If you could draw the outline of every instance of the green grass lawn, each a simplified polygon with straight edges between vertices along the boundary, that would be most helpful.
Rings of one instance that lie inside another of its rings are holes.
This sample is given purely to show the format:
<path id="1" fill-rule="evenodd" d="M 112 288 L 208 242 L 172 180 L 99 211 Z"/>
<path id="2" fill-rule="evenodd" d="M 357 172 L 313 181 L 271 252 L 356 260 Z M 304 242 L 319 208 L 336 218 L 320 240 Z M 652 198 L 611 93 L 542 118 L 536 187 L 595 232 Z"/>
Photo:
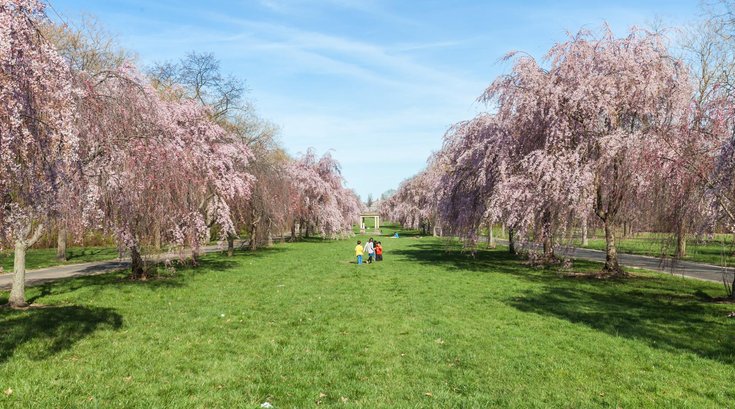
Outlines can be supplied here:
<path id="1" fill-rule="evenodd" d="M 562 278 L 554 271 L 529 268 L 500 249 L 479 251 L 474 258 L 434 239 L 406 237 L 399 239 L 384 238 L 385 262 L 357 267 L 352 258 L 354 241 L 308 241 L 281 245 L 255 253 L 239 252 L 232 258 L 208 254 L 198 268 L 179 268 L 176 273 L 145 282 L 129 282 L 123 273 L 73 279 L 29 289 L 29 299 L 46 307 L 24 311 L 0 309 L 0 393 L 0 408 L 112 407 L 127 408 L 236 407 L 257 408 L 267 400 L 277 408 L 326 406 L 373 408 L 601 407 L 608 408 L 725 408 L 735 403 L 735 320 L 725 317 L 735 306 L 711 303 L 708 298 L 724 293 L 719 285 L 652 273 L 641 273 L 622 281 Z M 595 270 L 600 266 L 581 262 L 578 269 Z M 6 302 L 8 293 L 0 293 L 0 303 Z"/>
<path id="2" fill-rule="evenodd" d="M 30 270 L 65 264 L 72 264 L 115 259 L 118 257 L 118 250 L 114 247 L 72 247 L 67 249 L 67 261 L 59 261 L 56 257 L 56 248 L 34 249 L 30 249 L 27 253 L 26 264 L 26 268 Z M 14 255 L 12 248 L 0 252 L 0 266 L 6 272 L 12 272 Z"/>

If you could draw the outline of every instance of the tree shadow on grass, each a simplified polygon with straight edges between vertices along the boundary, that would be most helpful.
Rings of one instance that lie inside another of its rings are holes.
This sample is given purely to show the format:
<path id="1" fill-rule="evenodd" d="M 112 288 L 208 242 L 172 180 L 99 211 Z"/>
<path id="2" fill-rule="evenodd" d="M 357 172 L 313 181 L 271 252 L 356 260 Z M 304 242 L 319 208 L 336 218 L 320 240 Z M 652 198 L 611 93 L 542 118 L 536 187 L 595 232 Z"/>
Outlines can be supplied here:
<path id="1" fill-rule="evenodd" d="M 513 275 L 528 281 L 539 282 L 547 285 L 551 280 L 562 281 L 568 281 L 573 280 L 561 273 L 561 264 L 546 266 L 531 266 L 517 255 L 510 254 L 505 246 L 499 246 L 494 249 L 478 248 L 473 252 L 467 249 L 463 249 L 461 243 L 450 241 L 440 242 L 433 242 L 427 241 L 421 242 L 417 241 L 405 249 L 391 250 L 390 254 L 404 257 L 410 261 L 428 265 L 441 265 L 450 270 L 472 272 L 494 272 Z M 579 273 L 600 272 L 603 263 L 588 260 L 576 259 L 573 264 L 573 271 Z M 605 282 L 618 281 L 656 281 L 656 277 L 638 275 L 631 278 L 618 279 L 609 277 Z M 590 280 L 577 279 L 577 282 Z M 596 279 L 592 281 L 601 281 Z"/>
<path id="2" fill-rule="evenodd" d="M 116 330 L 122 327 L 122 316 L 113 310 L 108 308 L 85 307 L 79 306 L 50 306 L 22 311 L 5 308 L 0 308 L 0 363 L 4 363 L 12 357 L 17 349 L 26 344 L 34 344 L 33 348 L 28 352 L 31 359 L 41 360 L 72 347 L 75 343 L 99 330 Z"/>
<path id="3" fill-rule="evenodd" d="M 639 340 L 655 348 L 676 352 L 687 352 L 728 364 L 735 364 L 735 320 L 725 318 L 729 307 L 711 303 L 710 291 L 718 291 L 709 284 L 691 280 L 654 275 L 635 275 L 629 278 L 614 279 L 572 278 L 559 275 L 556 268 L 532 268 L 503 249 L 490 251 L 481 250 L 472 255 L 469 251 L 462 252 L 458 246 L 433 243 L 417 243 L 406 249 L 397 250 L 392 253 L 419 263 L 444 266 L 458 272 L 492 272 L 510 275 L 542 286 L 528 287 L 528 294 L 520 297 L 510 295 L 504 302 L 520 311 L 558 318 L 616 336 Z M 600 263 L 575 261 L 576 270 L 599 271 Z"/>
<path id="4" fill-rule="evenodd" d="M 735 326 L 725 318 L 725 311 L 719 306 L 697 301 L 697 292 L 690 294 L 681 294 L 650 283 L 623 280 L 619 283 L 601 282 L 574 285 L 574 280 L 553 280 L 543 291 L 509 300 L 507 303 L 521 311 L 551 316 L 613 335 L 642 341 L 653 347 L 673 352 L 684 351 L 728 364 L 735 364 Z"/>
<path id="5" fill-rule="evenodd" d="M 44 281 L 40 283 L 36 283 L 31 287 L 27 288 L 27 302 L 32 303 L 46 296 L 72 293 L 82 289 L 88 290 L 92 292 L 92 297 L 102 290 L 111 288 L 122 289 L 129 287 L 134 287 L 145 288 L 153 291 L 164 288 L 171 288 L 180 287 L 184 285 L 183 277 L 172 275 L 167 275 L 155 276 L 145 281 L 137 280 L 131 280 L 129 270 L 118 270 L 95 275 L 78 276 L 55 280 Z"/>
<path id="6" fill-rule="evenodd" d="M 237 264 L 238 259 L 256 258 L 261 258 L 278 254 L 288 251 L 288 248 L 280 245 L 276 245 L 269 247 L 260 247 L 253 251 L 247 248 L 239 249 L 236 247 L 232 258 L 225 256 L 226 252 L 226 249 L 220 252 L 214 252 L 204 255 L 200 260 L 205 263 L 210 262 L 218 262 L 229 263 L 229 267 L 222 267 L 225 268 L 230 268 Z M 307 242 L 315 242 L 313 243 L 329 242 L 325 240 L 312 238 L 307 240 Z"/>
<path id="7" fill-rule="evenodd" d="M 91 291 L 93 296 L 100 291 L 112 288 L 120 290 L 130 287 L 144 288 L 154 291 L 159 289 L 181 287 L 185 285 L 188 279 L 202 271 L 211 270 L 224 270 L 231 269 L 239 265 L 240 260 L 259 258 L 286 251 L 286 249 L 276 247 L 260 249 L 254 252 L 250 251 L 235 251 L 234 257 L 226 257 L 218 253 L 209 253 L 201 256 L 195 266 L 189 261 L 181 263 L 173 262 L 174 271 L 167 271 L 163 262 L 156 263 L 150 278 L 143 280 L 130 280 L 130 271 L 126 263 L 113 262 L 109 265 L 113 266 L 108 271 L 93 275 L 88 275 L 99 267 L 91 266 L 83 270 L 77 275 L 66 278 L 28 281 L 27 302 L 32 303 L 46 296 L 70 293 L 83 289 Z M 0 304 L 7 303 L 8 293 L 0 289 Z"/>
<path id="8" fill-rule="evenodd" d="M 111 258 L 115 258 L 118 256 L 118 252 L 116 248 L 102 247 L 93 247 L 91 248 L 75 248 L 67 250 L 67 261 L 84 258 L 86 256 L 106 255 Z"/>
<path id="9" fill-rule="evenodd" d="M 402 257 L 412 262 L 429 265 L 440 265 L 452 271 L 461 272 L 479 272 L 483 273 L 492 272 L 515 275 L 531 281 L 542 281 L 546 279 L 542 276 L 546 271 L 542 268 L 532 268 L 525 264 L 515 256 L 506 251 L 500 249 L 490 250 L 481 249 L 474 252 L 462 249 L 460 245 L 450 242 L 439 243 L 435 242 L 422 242 L 418 240 L 405 249 L 391 250 L 388 246 L 386 254 Z"/>
<path id="10" fill-rule="evenodd" d="M 256 252 L 260 252 L 262 250 L 270 250 L 279 249 L 280 244 L 289 243 L 293 244 L 296 243 L 321 243 L 326 244 L 341 240 L 337 238 L 330 238 L 312 234 L 308 237 L 303 236 L 297 236 L 294 240 L 289 236 L 284 237 L 281 241 L 274 241 L 274 246 L 270 247 L 258 247 Z M 250 251 L 246 245 L 241 249 L 248 251 Z"/>
<path id="11" fill-rule="evenodd" d="M 392 230 L 398 233 L 400 238 L 404 238 L 425 237 L 432 237 L 432 233 L 425 233 L 420 230 L 412 229 L 407 229 L 397 228 Z"/>

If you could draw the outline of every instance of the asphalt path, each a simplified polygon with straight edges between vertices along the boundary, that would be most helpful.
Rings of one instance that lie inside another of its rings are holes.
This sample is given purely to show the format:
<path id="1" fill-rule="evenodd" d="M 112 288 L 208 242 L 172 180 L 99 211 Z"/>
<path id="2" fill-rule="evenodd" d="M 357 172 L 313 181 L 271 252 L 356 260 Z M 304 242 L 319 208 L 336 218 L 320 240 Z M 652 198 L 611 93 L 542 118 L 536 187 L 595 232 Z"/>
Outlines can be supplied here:
<path id="1" fill-rule="evenodd" d="M 620 264 L 627 267 L 637 268 L 668 273 L 673 275 L 720 283 L 723 283 L 723 273 L 725 277 L 731 284 L 733 275 L 735 271 L 733 268 L 725 268 L 718 266 L 708 264 L 685 261 L 673 260 L 669 258 L 665 259 L 654 257 L 630 254 L 618 253 L 618 259 Z M 566 255 L 572 258 L 601 262 L 605 262 L 606 255 L 603 251 L 572 247 L 567 247 L 562 249 L 562 254 Z M 507 245 L 507 240 L 496 240 L 498 243 Z"/>
<path id="2" fill-rule="evenodd" d="M 34 270 L 28 270 L 26 273 L 26 286 L 30 286 L 42 284 L 51 281 L 64 278 L 102 274 L 113 271 L 129 268 L 130 264 L 130 258 L 123 258 L 114 260 L 54 266 L 46 268 Z M 7 290 L 11 288 L 13 275 L 11 272 L 4 274 L 0 274 L 0 290 Z M 166 253 L 154 257 L 154 260 L 178 259 L 180 253 Z M 208 253 L 224 250 L 218 246 L 203 246 L 201 252 Z M 236 243 L 237 247 L 241 243 Z M 185 257 L 190 257 L 190 253 Z"/>

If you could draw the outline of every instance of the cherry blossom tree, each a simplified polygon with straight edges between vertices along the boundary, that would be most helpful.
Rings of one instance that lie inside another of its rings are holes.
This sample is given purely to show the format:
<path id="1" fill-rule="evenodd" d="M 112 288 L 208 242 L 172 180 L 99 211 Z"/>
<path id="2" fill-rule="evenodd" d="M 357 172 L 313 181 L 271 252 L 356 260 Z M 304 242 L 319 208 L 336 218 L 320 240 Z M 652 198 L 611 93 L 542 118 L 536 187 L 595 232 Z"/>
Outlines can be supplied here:
<path id="1" fill-rule="evenodd" d="M 399 223 L 404 227 L 414 229 L 421 229 L 424 234 L 428 234 L 431 228 L 436 223 L 437 211 L 436 188 L 438 169 L 430 165 L 426 170 L 401 183 L 395 194 L 383 202 L 381 209 L 381 215 L 385 218 Z"/>
<path id="2" fill-rule="evenodd" d="M 458 123 L 447 132 L 442 150 L 436 155 L 437 161 L 433 174 L 438 176 L 438 180 L 430 185 L 436 186 L 438 215 L 448 232 L 475 243 L 481 226 L 486 222 L 491 225 L 498 215 L 489 215 L 489 205 L 500 177 L 500 167 L 504 157 L 507 135 L 496 121 L 494 115 L 482 114 L 472 120 Z"/>
<path id="3" fill-rule="evenodd" d="M 337 202 L 339 205 L 341 216 L 341 233 L 338 235 L 344 238 L 354 236 L 354 226 L 358 221 L 361 213 L 367 210 L 357 193 L 354 190 L 343 187 L 337 191 Z"/>
<path id="4" fill-rule="evenodd" d="M 701 145 L 700 150 L 706 152 L 711 149 L 715 149 L 714 160 L 711 167 L 706 166 L 711 162 L 700 160 L 686 155 L 686 151 L 681 150 L 675 160 L 680 167 L 689 171 L 700 178 L 704 187 L 705 199 L 710 205 L 705 214 L 704 220 L 709 221 L 708 230 L 713 231 L 719 225 L 723 226 L 730 232 L 735 234 L 735 132 L 735 99 L 728 93 L 716 98 L 710 99 L 704 106 L 702 111 L 706 116 L 706 120 L 697 122 L 702 128 L 692 130 L 703 134 L 705 143 Z M 735 298 L 735 275 L 730 283 L 724 278 L 730 298 Z"/>
<path id="5" fill-rule="evenodd" d="M 251 154 L 246 146 L 213 122 L 207 108 L 192 100 L 183 100 L 163 90 L 157 90 L 132 67 L 126 66 L 101 78 L 90 78 L 90 89 L 84 106 L 85 162 L 88 186 L 89 219 L 108 226 L 131 253 L 133 278 L 144 278 L 146 273 L 142 257 L 143 246 L 151 241 L 152 232 L 160 232 L 165 241 L 178 245 L 187 245 L 196 250 L 202 242 L 208 240 L 210 226 L 217 225 L 222 239 L 235 232 L 228 201 L 234 197 L 249 197 L 253 176 L 243 171 Z"/>
<path id="6" fill-rule="evenodd" d="M 686 233 L 711 233 L 724 227 L 728 225 L 727 196 L 721 188 L 723 179 L 723 159 L 731 136 L 733 107 L 732 92 L 734 86 L 735 60 L 732 32 L 732 5 L 728 1 L 705 5 L 704 19 L 687 28 L 680 40 L 679 48 L 683 51 L 682 56 L 691 68 L 694 91 L 693 101 L 687 113 L 688 120 L 674 137 L 666 139 L 667 157 L 666 170 L 672 175 L 666 185 L 667 193 L 660 202 L 664 205 L 658 208 L 660 230 L 673 232 L 676 240 L 676 255 L 683 258 L 686 254 Z"/>
<path id="7" fill-rule="evenodd" d="M 717 229 L 718 223 L 711 210 L 718 205 L 712 202 L 713 197 L 708 192 L 708 188 L 711 184 L 717 151 L 722 145 L 722 141 L 717 141 L 722 135 L 713 138 L 716 134 L 710 126 L 714 123 L 702 117 L 709 114 L 700 110 L 701 105 L 694 101 L 688 114 L 688 121 L 682 122 L 677 130 L 666 135 L 662 139 L 661 153 L 664 159 L 659 170 L 649 175 L 651 187 L 648 196 L 639 198 L 637 207 L 642 215 L 647 215 L 649 219 L 648 225 L 655 231 L 671 233 L 671 239 L 663 242 L 662 255 L 668 254 L 669 243 L 673 244 L 675 258 L 681 259 L 687 255 L 687 235 L 691 233 L 710 233 Z"/>
<path id="8" fill-rule="evenodd" d="M 42 34 L 53 46 L 70 67 L 75 87 L 82 88 L 82 83 L 86 75 L 98 75 L 105 71 L 116 70 L 133 57 L 130 53 L 119 46 L 112 35 L 106 31 L 94 17 L 85 16 L 73 25 L 63 24 L 57 24 L 46 20 L 40 27 Z M 71 232 L 71 238 L 83 236 L 85 232 L 83 223 L 78 223 L 82 218 L 82 202 L 78 200 L 80 193 L 74 189 L 78 184 L 63 185 L 58 201 L 59 205 L 56 214 L 57 252 L 57 259 L 66 260 L 66 246 Z"/>
<path id="9" fill-rule="evenodd" d="M 624 212 L 650 187 L 648 175 L 661 169 L 663 158 L 661 138 L 673 132 L 681 120 L 692 97 L 685 65 L 670 55 L 660 35 L 633 30 L 626 38 L 617 38 L 607 28 L 599 37 L 584 31 L 553 47 L 546 57 L 550 64 L 549 70 L 541 70 L 527 58 L 521 58 L 509 79 L 497 81 L 486 91 L 485 100 L 498 102 L 500 117 L 508 109 L 513 117 L 519 114 L 514 109 L 522 109 L 526 119 L 540 125 L 537 139 L 524 138 L 524 142 L 542 146 L 531 150 L 521 161 L 523 172 L 513 172 L 510 179 L 516 178 L 517 191 L 527 193 L 523 202 L 541 211 L 536 198 L 543 196 L 556 213 L 542 219 L 545 228 L 547 220 L 585 214 L 591 204 L 595 214 L 602 221 L 606 236 L 606 261 L 604 270 L 613 274 L 623 274 L 617 259 L 614 230 Z M 519 80 L 526 84 L 535 83 L 535 87 L 516 90 Z M 500 191 L 511 192 L 512 187 Z"/>
<path id="10" fill-rule="evenodd" d="M 25 306 L 25 251 L 41 237 L 57 209 L 59 192 L 69 181 L 79 158 L 74 107 L 75 91 L 72 86 L 71 73 L 64 61 L 42 35 L 38 28 L 45 19 L 43 3 L 35 0 L 3 0 L 0 5 L 0 227 L 6 240 L 12 243 L 15 249 L 13 285 L 9 301 L 12 306 Z"/>
<path id="11" fill-rule="evenodd" d="M 542 239 L 546 259 L 553 259 L 553 236 L 568 226 L 571 215 L 568 209 L 584 201 L 589 196 L 578 192 L 561 192 L 562 182 L 574 178 L 576 174 L 569 169 L 569 159 L 558 156 L 545 160 L 542 153 L 554 122 L 553 117 L 549 116 L 551 100 L 544 98 L 549 86 L 549 73 L 529 57 L 518 58 L 512 73 L 498 78 L 480 99 L 492 103 L 498 108 L 494 114 L 482 114 L 472 120 L 456 124 L 445 136 L 445 143 L 438 155 L 441 159 L 443 172 L 442 180 L 438 185 L 441 219 L 460 236 L 474 243 L 483 224 L 487 224 L 489 232 L 493 223 L 501 221 L 509 226 L 510 250 L 514 251 L 515 238 L 522 237 L 525 241 L 531 236 Z M 569 179 L 555 179 L 547 176 L 551 173 L 566 175 Z"/>
<path id="12" fill-rule="evenodd" d="M 273 236 L 282 234 L 289 228 L 290 214 L 289 198 L 291 185 L 288 176 L 289 159 L 281 150 L 272 150 L 263 152 L 256 151 L 256 157 L 248 167 L 248 171 L 252 173 L 257 181 L 253 186 L 250 198 L 236 197 L 231 202 L 231 206 L 236 216 L 236 223 L 249 233 L 249 248 L 254 251 L 262 243 L 272 244 Z M 228 254 L 232 254 L 235 235 L 228 236 Z"/>
<path id="13" fill-rule="evenodd" d="M 313 149 L 309 149 L 307 153 L 292 162 L 289 168 L 289 176 L 292 181 L 291 198 L 291 207 L 293 216 L 292 229 L 292 240 L 296 234 L 296 224 L 305 228 L 307 238 L 315 231 L 326 237 L 334 238 L 351 234 L 353 224 L 357 222 L 362 207 L 358 197 L 351 191 L 344 186 L 344 179 L 341 174 L 339 164 L 328 152 L 319 159 Z"/>
<path id="14" fill-rule="evenodd" d="M 247 232 L 249 237 L 249 248 L 254 250 L 263 243 L 270 245 L 276 235 L 281 236 L 288 230 L 290 219 L 290 182 L 288 176 L 289 157 L 278 144 L 277 139 L 278 129 L 272 124 L 257 117 L 253 109 L 245 113 L 241 112 L 218 120 L 226 130 L 236 136 L 253 154 L 245 170 L 256 178 L 250 197 L 235 197 L 228 202 L 233 212 L 237 233 Z M 235 235 L 228 235 L 228 255 L 233 255 Z"/>
<path id="15" fill-rule="evenodd" d="M 649 198 L 681 173 L 673 172 L 671 145 L 682 147 L 697 141 L 695 134 L 682 132 L 690 126 L 692 93 L 687 70 L 682 61 L 670 55 L 662 36 L 633 29 L 627 37 L 618 38 L 606 27 L 599 35 L 583 31 L 554 46 L 544 58 L 545 67 L 528 55 L 513 52 L 506 58 L 515 60 L 511 73 L 494 81 L 480 99 L 494 108 L 493 112 L 456 125 L 448 132 L 433 169 L 405 183 L 386 207 L 386 212 L 411 224 L 431 207 L 416 199 L 422 182 L 429 179 L 438 193 L 438 215 L 456 235 L 474 242 L 483 225 L 502 220 L 525 240 L 531 237 L 542 242 L 546 259 L 553 258 L 554 237 L 569 237 L 577 223 L 585 228 L 591 213 L 599 219 L 606 231 L 606 271 L 613 274 L 624 274 L 617 260 L 615 229 L 620 222 L 633 220 L 642 211 L 639 198 Z M 691 190 L 683 189 L 678 196 L 683 200 Z"/>
<path id="16" fill-rule="evenodd" d="M 283 164 L 276 158 L 280 155 L 273 139 L 276 129 L 273 125 L 257 117 L 253 108 L 244 97 L 245 93 L 244 82 L 233 76 L 224 75 L 221 71 L 220 64 L 213 53 L 191 52 L 177 62 L 164 62 L 156 64 L 147 71 L 156 87 L 165 89 L 182 99 L 189 99 L 209 108 L 210 118 L 250 148 L 257 150 L 257 158 L 251 160 L 246 171 L 256 175 L 257 181 L 254 186 L 252 196 L 231 198 L 227 203 L 237 215 L 236 219 L 238 230 L 248 230 L 251 250 L 255 250 L 259 242 L 266 240 L 270 241 L 274 230 L 279 230 L 286 215 L 282 210 L 288 209 L 286 197 Z M 233 254 L 236 235 L 227 234 L 228 254 Z M 209 220 L 207 226 L 211 226 L 214 220 Z"/>

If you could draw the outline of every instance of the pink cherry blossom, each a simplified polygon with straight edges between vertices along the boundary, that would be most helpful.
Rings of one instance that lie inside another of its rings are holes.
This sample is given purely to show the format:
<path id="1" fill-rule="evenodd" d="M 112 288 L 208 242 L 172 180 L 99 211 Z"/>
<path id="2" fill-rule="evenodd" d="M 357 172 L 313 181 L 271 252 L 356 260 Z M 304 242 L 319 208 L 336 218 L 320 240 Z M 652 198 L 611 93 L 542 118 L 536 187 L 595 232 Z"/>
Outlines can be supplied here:
<path id="1" fill-rule="evenodd" d="M 15 246 L 14 280 L 10 298 L 10 305 L 19 306 L 25 305 L 24 286 L 26 249 L 38 240 L 57 209 L 59 193 L 72 178 L 78 158 L 79 142 L 75 126 L 76 122 L 74 104 L 76 90 L 72 86 L 71 73 L 63 60 L 43 38 L 37 28 L 44 19 L 44 4 L 34 0 L 1 0 L 0 8 L 0 234 Z"/>

